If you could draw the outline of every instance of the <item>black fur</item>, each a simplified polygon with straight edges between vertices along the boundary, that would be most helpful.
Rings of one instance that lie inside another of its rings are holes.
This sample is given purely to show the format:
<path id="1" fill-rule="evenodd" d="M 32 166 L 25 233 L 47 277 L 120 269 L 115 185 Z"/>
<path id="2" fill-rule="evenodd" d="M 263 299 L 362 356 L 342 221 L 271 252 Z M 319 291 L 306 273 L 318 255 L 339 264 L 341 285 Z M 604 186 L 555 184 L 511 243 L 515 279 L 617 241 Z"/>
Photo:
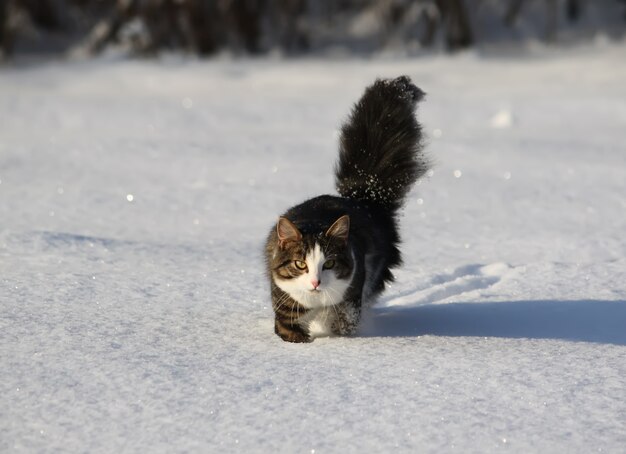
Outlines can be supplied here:
<path id="1" fill-rule="evenodd" d="M 396 211 L 402 204 L 402 201 L 413 185 L 429 168 L 429 164 L 421 152 L 422 146 L 421 128 L 414 115 L 416 104 L 424 97 L 424 93 L 412 83 L 406 75 L 392 80 L 378 80 L 371 86 L 367 88 L 363 96 L 354 107 L 350 117 L 342 128 L 339 157 L 336 167 L 336 189 L 343 197 L 374 202 Z"/>
<path id="2" fill-rule="evenodd" d="M 396 215 L 411 187 L 428 169 L 428 163 L 422 152 L 422 139 L 421 130 L 414 113 L 417 102 L 423 98 L 424 93 L 412 83 L 406 75 L 392 80 L 378 80 L 368 88 L 354 107 L 350 116 L 342 128 L 339 158 L 336 167 L 336 187 L 341 197 L 325 195 L 311 199 L 288 210 L 282 215 L 293 223 L 301 233 L 304 241 L 311 241 L 322 236 L 337 219 L 344 215 L 349 215 L 350 225 L 346 256 L 353 257 L 354 277 L 341 305 L 360 312 L 363 298 L 371 299 L 384 290 L 385 283 L 393 280 L 392 269 L 401 263 Z M 294 342 L 310 341 L 306 329 L 293 321 L 294 313 L 299 306 L 295 300 L 287 299 L 292 308 L 288 325 L 286 315 L 276 311 L 276 333 L 286 340 Z M 280 248 L 275 227 L 271 232 L 266 245 L 266 255 L 274 305 L 286 296 L 274 283 L 273 263 L 281 258 L 274 248 Z M 339 328 L 337 334 L 348 334 L 354 330 L 354 326 Z"/>

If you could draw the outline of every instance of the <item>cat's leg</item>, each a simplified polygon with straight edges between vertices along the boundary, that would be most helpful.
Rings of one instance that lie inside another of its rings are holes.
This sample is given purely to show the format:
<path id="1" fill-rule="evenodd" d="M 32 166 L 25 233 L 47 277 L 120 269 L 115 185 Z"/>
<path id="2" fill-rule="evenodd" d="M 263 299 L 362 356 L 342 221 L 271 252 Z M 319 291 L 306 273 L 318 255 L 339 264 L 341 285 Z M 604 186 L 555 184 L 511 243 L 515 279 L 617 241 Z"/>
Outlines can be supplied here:
<path id="1" fill-rule="evenodd" d="M 290 342 L 295 342 L 300 343 L 313 341 L 307 330 L 301 325 L 300 321 L 301 317 L 307 314 L 308 310 L 302 307 L 288 295 L 277 288 L 272 291 L 272 303 L 275 315 L 275 333 L 285 341 Z"/>
<path id="2" fill-rule="evenodd" d="M 286 320 L 277 314 L 276 313 L 275 322 L 275 332 L 284 341 L 296 343 L 301 343 L 312 342 L 312 339 L 307 332 L 297 321 L 292 323 L 290 320 Z"/>
<path id="3" fill-rule="evenodd" d="M 335 306 L 336 312 L 336 316 L 331 329 L 334 334 L 339 335 L 351 335 L 356 331 L 360 318 L 360 301 L 356 303 L 348 301 L 345 301 Z"/>
<path id="4" fill-rule="evenodd" d="M 272 285 L 272 305 L 275 315 L 275 333 L 285 341 L 298 343 L 311 342 L 312 339 L 307 330 L 300 324 L 300 318 L 308 312 L 305 308 L 301 307 L 294 299 L 274 285 Z"/>

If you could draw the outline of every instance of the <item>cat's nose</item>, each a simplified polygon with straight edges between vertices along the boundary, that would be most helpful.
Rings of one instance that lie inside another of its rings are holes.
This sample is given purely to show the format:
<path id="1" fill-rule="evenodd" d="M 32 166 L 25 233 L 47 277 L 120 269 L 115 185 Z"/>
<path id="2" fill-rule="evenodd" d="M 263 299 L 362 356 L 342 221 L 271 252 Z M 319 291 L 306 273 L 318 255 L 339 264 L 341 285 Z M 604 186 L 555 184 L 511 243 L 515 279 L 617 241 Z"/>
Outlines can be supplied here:
<path id="1" fill-rule="evenodd" d="M 317 289 L 321 283 L 322 282 L 318 279 L 312 279 L 311 281 L 311 285 L 312 283 L 314 289 Z"/>

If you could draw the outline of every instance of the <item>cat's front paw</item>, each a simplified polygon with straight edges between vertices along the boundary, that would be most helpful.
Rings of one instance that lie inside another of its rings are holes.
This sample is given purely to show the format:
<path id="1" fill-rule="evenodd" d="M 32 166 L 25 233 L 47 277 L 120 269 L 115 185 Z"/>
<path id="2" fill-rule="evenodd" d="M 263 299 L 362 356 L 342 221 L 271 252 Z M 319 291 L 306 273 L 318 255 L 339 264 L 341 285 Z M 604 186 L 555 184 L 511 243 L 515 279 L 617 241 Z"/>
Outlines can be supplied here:
<path id="1" fill-rule="evenodd" d="M 307 334 L 295 331 L 287 333 L 280 333 L 278 334 L 283 341 L 295 343 L 309 343 L 314 340 Z"/>
<path id="2" fill-rule="evenodd" d="M 277 317 L 275 321 L 275 333 L 283 340 L 287 342 L 298 343 L 305 343 L 312 342 L 312 339 L 308 332 L 307 332 L 300 326 L 296 324 L 286 323 Z"/>
<path id="3" fill-rule="evenodd" d="M 360 313 L 359 309 L 347 305 L 343 305 L 345 306 L 338 308 L 337 316 L 332 326 L 333 333 L 345 336 L 350 335 L 355 333 L 357 329 L 360 317 Z"/>
<path id="4" fill-rule="evenodd" d="M 357 328 L 357 323 L 347 322 L 343 320 L 339 320 L 334 324 L 332 328 L 332 332 L 337 335 L 343 336 L 347 336 L 351 335 L 355 333 Z"/>

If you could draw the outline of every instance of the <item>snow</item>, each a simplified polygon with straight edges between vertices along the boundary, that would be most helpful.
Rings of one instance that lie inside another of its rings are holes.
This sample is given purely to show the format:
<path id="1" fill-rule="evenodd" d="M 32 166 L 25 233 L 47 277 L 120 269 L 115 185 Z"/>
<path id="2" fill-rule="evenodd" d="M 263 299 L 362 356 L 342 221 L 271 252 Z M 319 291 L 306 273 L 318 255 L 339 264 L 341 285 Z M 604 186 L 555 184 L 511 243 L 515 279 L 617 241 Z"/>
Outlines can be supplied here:
<path id="1" fill-rule="evenodd" d="M 105 61 L 61 63 L 2 69 L 0 80 L 0 452 L 218 452 L 472 452 L 622 452 L 626 443 L 626 173 L 626 46 L 606 44 L 598 47 L 539 51 L 514 58 L 462 54 L 454 57 L 336 61 L 321 60 Z M 336 155 L 338 126 L 352 104 L 375 77 L 408 74 L 428 95 L 419 110 L 436 168 L 412 192 L 402 216 L 404 266 L 396 272 L 397 281 L 367 315 L 357 337 L 318 339 L 311 344 L 287 344 L 273 334 L 271 305 L 262 263 L 262 243 L 278 214 L 309 196 L 333 192 L 332 168 Z"/>

